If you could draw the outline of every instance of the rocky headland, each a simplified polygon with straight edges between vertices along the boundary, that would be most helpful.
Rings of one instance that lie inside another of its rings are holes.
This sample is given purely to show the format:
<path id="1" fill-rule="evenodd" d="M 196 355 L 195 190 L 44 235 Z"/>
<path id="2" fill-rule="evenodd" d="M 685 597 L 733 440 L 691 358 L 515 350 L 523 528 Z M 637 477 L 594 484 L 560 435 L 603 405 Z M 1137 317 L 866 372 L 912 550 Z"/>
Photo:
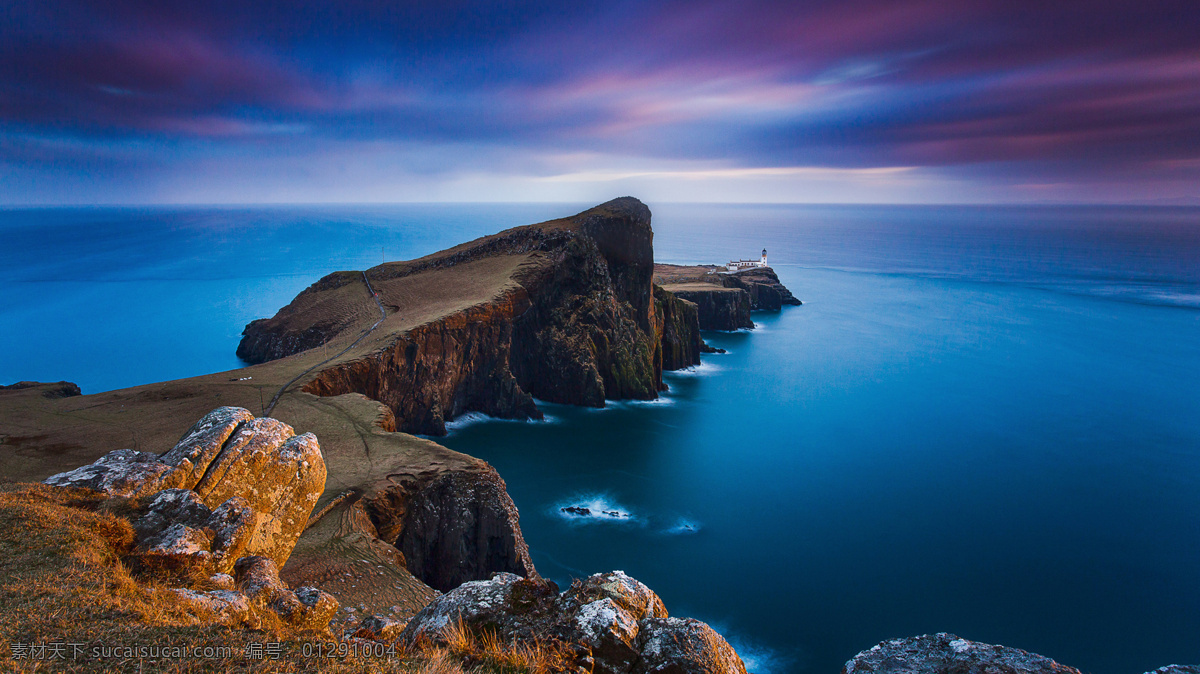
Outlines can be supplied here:
<path id="1" fill-rule="evenodd" d="M 388 312 L 379 337 L 368 349 L 325 366 L 299 385 L 301 390 L 323 397 L 359 392 L 390 407 L 398 430 L 431 435 L 445 434 L 445 422 L 470 411 L 503 418 L 541 418 L 533 400 L 598 407 L 611 399 L 654 399 L 663 388 L 662 371 L 698 364 L 699 328 L 697 313 L 672 294 L 653 287 L 653 239 L 649 209 L 634 198 L 621 198 L 571 217 L 507 230 L 414 261 L 389 263 L 358 273 L 334 273 L 318 281 L 272 318 L 248 324 L 237 354 L 252 364 L 284 358 L 361 331 L 369 311 L 346 311 L 347 297 L 361 293 L 366 278 Z"/>
<path id="2" fill-rule="evenodd" d="M 757 267 L 727 274 L 723 268 L 709 265 L 689 266 L 654 264 L 654 278 L 656 286 L 696 305 L 700 328 L 704 330 L 733 330 L 754 328 L 751 311 L 779 311 L 785 305 L 799 306 L 801 302 L 781 283 L 773 270 L 768 267 Z"/>

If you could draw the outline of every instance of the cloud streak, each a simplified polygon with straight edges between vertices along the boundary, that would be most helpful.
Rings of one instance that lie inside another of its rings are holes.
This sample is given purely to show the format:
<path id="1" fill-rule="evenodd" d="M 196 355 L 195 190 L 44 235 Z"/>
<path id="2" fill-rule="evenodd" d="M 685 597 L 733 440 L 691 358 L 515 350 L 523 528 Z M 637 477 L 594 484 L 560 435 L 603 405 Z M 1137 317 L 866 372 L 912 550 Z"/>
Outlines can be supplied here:
<path id="1" fill-rule="evenodd" d="M 10 7 L 0 31 L 0 172 L 0 200 L 12 203 L 82 200 L 261 199 L 277 193 L 278 174 L 297 182 L 295 194 L 384 200 L 400 179 L 438 185 L 445 198 L 481 199 L 519 181 L 522 199 L 538 200 L 548 182 L 593 184 L 598 197 L 615 182 L 624 186 L 685 184 L 721 180 L 775 185 L 770 200 L 812 198 L 804 185 L 843 180 L 840 198 L 875 200 L 862 177 L 907 173 L 912 200 L 943 200 L 948 193 L 995 201 L 1066 200 L 1166 201 L 1195 199 L 1200 157 L 1200 13 L 1191 2 L 1059 2 L 1045 7 L 995 1 L 689 2 L 528 3 L 510 6 L 476 2 L 214 3 L 118 1 L 108 6 L 53 0 Z M 342 186 L 321 162 L 335 162 L 358 182 Z M 588 165 L 562 166 L 563 157 L 598 157 Z M 216 165 L 240 187 L 208 174 Z M 254 175 L 269 163 L 277 176 Z"/>

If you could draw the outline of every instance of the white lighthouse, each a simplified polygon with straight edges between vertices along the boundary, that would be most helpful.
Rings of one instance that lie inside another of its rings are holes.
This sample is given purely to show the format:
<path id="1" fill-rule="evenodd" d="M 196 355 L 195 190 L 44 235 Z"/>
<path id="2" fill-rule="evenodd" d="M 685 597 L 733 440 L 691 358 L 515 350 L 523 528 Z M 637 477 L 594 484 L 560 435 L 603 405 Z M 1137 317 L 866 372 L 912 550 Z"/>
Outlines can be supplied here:
<path id="1" fill-rule="evenodd" d="M 726 272 L 736 272 L 748 269 L 757 268 L 763 268 L 768 267 L 767 256 L 767 251 L 764 247 L 759 261 L 747 260 L 738 260 L 730 261 L 726 266 Z"/>

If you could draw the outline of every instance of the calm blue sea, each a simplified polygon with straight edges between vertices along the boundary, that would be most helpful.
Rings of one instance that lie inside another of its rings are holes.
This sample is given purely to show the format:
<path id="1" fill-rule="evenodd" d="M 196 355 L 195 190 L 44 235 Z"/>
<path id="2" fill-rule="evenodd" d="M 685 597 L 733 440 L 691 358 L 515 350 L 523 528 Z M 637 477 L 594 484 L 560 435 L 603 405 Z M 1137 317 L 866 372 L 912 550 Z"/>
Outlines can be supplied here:
<path id="1" fill-rule="evenodd" d="M 660 402 L 615 404 L 601 411 L 547 405 L 548 422 L 534 423 L 462 419 L 442 443 L 493 462 L 507 480 L 539 571 L 555 580 L 620 568 L 653 586 L 673 613 L 707 620 L 729 637 L 756 672 L 833 672 L 858 651 L 884 639 L 937 631 L 1036 651 L 1096 674 L 1136 674 L 1172 662 L 1200 663 L 1200 209 L 652 205 L 660 262 L 718 262 L 768 249 L 773 267 L 805 305 L 756 316 L 757 330 L 705 335 L 729 352 L 667 379 L 672 389 Z M 579 210 L 570 205 L 0 210 L 0 381 L 69 379 L 91 392 L 238 367 L 233 351 L 244 323 L 275 311 L 328 270 L 363 268 L 383 259 L 413 258 L 488 232 Z M 582 504 L 628 516 L 573 519 L 559 509 Z"/>

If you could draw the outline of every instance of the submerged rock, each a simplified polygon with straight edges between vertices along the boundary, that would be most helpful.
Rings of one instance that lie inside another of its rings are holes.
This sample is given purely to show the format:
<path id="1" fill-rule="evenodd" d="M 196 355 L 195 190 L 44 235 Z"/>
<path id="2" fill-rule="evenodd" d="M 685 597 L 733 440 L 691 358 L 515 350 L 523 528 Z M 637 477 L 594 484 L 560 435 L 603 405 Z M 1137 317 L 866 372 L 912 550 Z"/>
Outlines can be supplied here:
<path id="1" fill-rule="evenodd" d="M 1063 665 L 1049 658 L 1014 648 L 969 641 L 947 633 L 939 633 L 886 641 L 860 653 L 844 665 L 843 674 L 1080 674 L 1078 669 Z"/>

